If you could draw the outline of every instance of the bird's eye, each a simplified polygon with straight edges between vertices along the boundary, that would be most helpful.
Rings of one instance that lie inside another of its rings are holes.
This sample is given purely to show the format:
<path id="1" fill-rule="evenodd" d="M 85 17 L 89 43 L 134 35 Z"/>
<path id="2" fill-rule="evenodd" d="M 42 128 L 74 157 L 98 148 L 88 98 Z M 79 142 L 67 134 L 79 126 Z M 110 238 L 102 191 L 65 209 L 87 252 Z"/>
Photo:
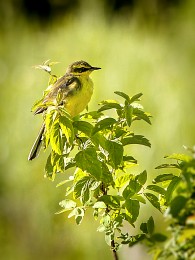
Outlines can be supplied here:
<path id="1" fill-rule="evenodd" d="M 81 73 L 86 71 L 90 69 L 85 67 L 81 67 L 79 68 L 75 68 L 74 71 L 78 73 Z"/>

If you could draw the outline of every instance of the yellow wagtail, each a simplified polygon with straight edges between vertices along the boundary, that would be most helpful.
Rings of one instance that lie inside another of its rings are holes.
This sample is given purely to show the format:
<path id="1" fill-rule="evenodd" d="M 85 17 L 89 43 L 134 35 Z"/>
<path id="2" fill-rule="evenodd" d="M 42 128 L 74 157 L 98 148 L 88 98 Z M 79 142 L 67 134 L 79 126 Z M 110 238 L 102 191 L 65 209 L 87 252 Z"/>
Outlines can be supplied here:
<path id="1" fill-rule="evenodd" d="M 63 104 L 64 107 L 71 117 L 75 117 L 84 110 L 87 106 L 90 100 L 93 93 L 93 82 L 89 76 L 92 71 L 100 69 L 101 68 L 91 66 L 87 62 L 83 61 L 77 61 L 68 66 L 65 75 L 58 79 L 54 85 L 49 89 L 49 91 L 43 99 L 40 105 L 35 111 L 34 115 L 42 113 L 47 110 L 49 106 L 53 103 L 55 104 L 59 91 L 61 91 Z M 45 130 L 45 126 L 44 122 L 32 147 L 27 160 L 32 160 L 38 156 L 42 141 L 43 134 Z"/>

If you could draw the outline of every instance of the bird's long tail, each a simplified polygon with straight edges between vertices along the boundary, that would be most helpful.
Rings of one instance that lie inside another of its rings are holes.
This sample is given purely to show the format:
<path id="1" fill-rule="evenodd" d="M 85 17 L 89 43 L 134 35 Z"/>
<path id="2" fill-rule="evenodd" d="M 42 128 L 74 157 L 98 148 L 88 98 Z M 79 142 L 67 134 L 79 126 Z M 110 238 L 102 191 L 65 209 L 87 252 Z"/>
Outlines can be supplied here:
<path id="1" fill-rule="evenodd" d="M 45 128 L 45 124 L 42 124 L 41 128 L 40 129 L 39 133 L 32 147 L 28 157 L 28 160 L 32 160 L 38 156 L 39 154 L 39 153 L 41 146 L 42 142 L 42 138 Z"/>

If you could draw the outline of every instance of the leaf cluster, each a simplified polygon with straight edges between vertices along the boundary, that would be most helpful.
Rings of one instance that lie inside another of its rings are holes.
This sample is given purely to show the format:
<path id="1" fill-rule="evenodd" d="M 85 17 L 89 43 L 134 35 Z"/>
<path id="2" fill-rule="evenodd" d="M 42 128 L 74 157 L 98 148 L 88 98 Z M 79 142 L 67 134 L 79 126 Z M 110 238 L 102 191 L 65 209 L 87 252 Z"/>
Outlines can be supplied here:
<path id="1" fill-rule="evenodd" d="M 132 241 L 127 239 L 122 233 L 121 229 L 125 221 L 128 222 L 133 228 L 140 213 L 140 208 L 141 204 L 146 204 L 146 199 L 160 210 L 157 198 L 154 194 L 145 191 L 148 172 L 144 171 L 136 175 L 131 170 L 132 166 L 137 166 L 137 161 L 132 155 L 126 154 L 126 147 L 133 145 L 142 145 L 150 147 L 151 145 L 148 139 L 140 134 L 135 134 L 131 129 L 132 124 L 139 120 L 144 121 L 150 125 L 150 115 L 144 111 L 142 106 L 138 103 L 142 94 L 140 93 L 130 98 L 125 92 L 114 92 L 123 99 L 123 103 L 113 100 L 105 100 L 101 102 L 99 110 L 86 113 L 76 118 L 71 118 L 60 104 L 54 106 L 51 105 L 44 115 L 45 128 L 44 139 L 44 148 L 51 146 L 51 152 L 48 157 L 45 169 L 46 176 L 53 180 L 60 173 L 65 175 L 65 179 L 58 186 L 64 185 L 65 189 L 65 199 L 59 203 L 62 208 L 58 213 L 69 211 L 68 217 L 74 217 L 77 224 L 81 223 L 87 209 L 92 207 L 94 218 L 100 220 L 99 232 L 104 232 L 107 244 L 116 249 L 122 244 L 127 244 L 132 245 Z M 138 242 L 150 234 L 152 229 L 149 221 L 146 228 L 140 225 L 141 239 L 139 234 L 133 237 L 133 243 Z M 108 110 L 115 115 L 112 117 L 105 114 Z M 69 176 L 66 171 L 73 173 Z"/>
<path id="2" fill-rule="evenodd" d="M 184 154 L 173 154 L 164 158 L 175 161 L 175 163 L 169 163 L 158 166 L 157 169 L 162 169 L 169 170 L 173 168 L 177 169 L 178 173 L 177 175 L 170 173 L 165 173 L 161 174 L 154 179 L 154 183 L 160 185 L 159 187 L 165 191 L 162 195 L 161 204 L 166 206 L 165 219 L 169 220 L 169 225 L 168 229 L 170 233 L 171 237 L 161 248 L 157 247 L 155 251 L 155 259 L 168 259 L 173 257 L 176 259 L 195 259 L 195 247 L 194 249 L 195 241 L 195 173 L 195 166 L 194 149 L 188 149 L 194 154 L 191 156 Z"/>

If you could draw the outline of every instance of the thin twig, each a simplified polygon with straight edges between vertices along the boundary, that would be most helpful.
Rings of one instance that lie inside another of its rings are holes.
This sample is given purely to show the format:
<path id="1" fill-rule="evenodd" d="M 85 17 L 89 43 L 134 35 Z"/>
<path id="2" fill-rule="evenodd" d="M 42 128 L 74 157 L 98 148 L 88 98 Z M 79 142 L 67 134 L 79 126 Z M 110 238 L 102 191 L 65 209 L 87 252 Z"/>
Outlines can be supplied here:
<path id="1" fill-rule="evenodd" d="M 111 245 L 114 258 L 114 260 L 119 260 L 116 249 L 115 248 L 115 243 L 113 239 L 111 242 Z"/>

